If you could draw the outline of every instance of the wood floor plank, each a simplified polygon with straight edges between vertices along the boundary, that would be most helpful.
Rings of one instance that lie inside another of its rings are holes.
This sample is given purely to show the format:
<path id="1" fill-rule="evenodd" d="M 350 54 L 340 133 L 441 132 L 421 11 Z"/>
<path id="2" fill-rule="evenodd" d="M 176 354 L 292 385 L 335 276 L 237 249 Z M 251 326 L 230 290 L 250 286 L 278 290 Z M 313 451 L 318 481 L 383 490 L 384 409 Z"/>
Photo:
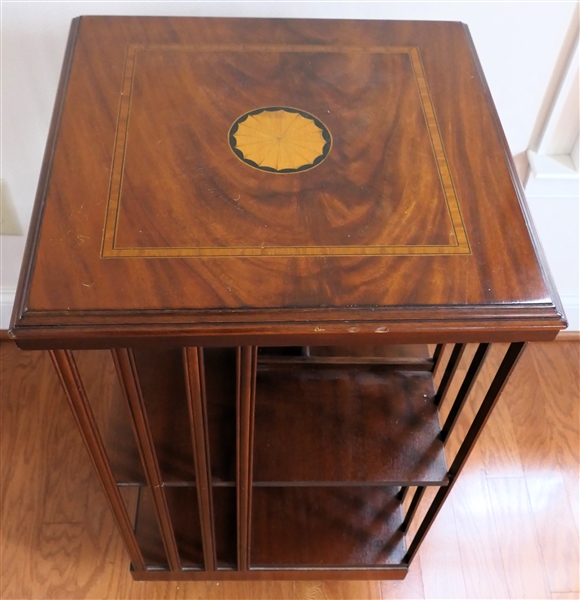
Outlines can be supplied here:
<path id="1" fill-rule="evenodd" d="M 578 551 L 577 504 L 575 517 L 572 507 L 575 502 L 575 484 L 566 485 L 561 472 L 578 480 L 578 449 L 579 443 L 578 420 L 578 354 L 579 344 L 562 343 L 555 344 L 533 344 L 518 366 L 519 372 L 518 380 L 510 383 L 508 390 L 511 416 L 521 453 L 524 457 L 523 466 L 535 526 L 537 530 L 551 591 L 578 591 Z"/>
<path id="2" fill-rule="evenodd" d="M 65 400 L 63 394 L 62 398 L 54 398 L 62 401 L 58 410 L 50 411 L 44 424 L 44 440 L 52 440 L 45 446 L 50 454 L 47 458 L 50 463 L 59 465 L 59 470 L 47 469 L 43 493 L 45 499 L 43 504 L 42 521 L 46 523 L 75 523 L 82 522 L 86 514 L 86 507 L 88 484 L 92 475 L 87 455 L 73 418 L 67 407 L 63 407 Z"/>
<path id="3" fill-rule="evenodd" d="M 532 358 L 545 401 L 544 405 L 547 422 L 550 428 L 551 442 L 568 497 L 576 528 L 580 530 L 579 516 L 580 500 L 579 496 L 578 475 L 580 468 L 580 404 L 578 400 L 580 396 L 580 343 L 559 343 L 556 347 L 544 344 L 535 346 Z"/>
<path id="4" fill-rule="evenodd" d="M 467 596 L 457 535 L 455 518 L 452 503 L 446 501 L 423 543 L 419 552 L 420 556 L 425 599 L 449 599 L 454 598 L 465 599 Z"/>
<path id="5" fill-rule="evenodd" d="M 381 596 L 379 582 L 375 581 L 295 581 L 295 598 L 301 600 L 379 600 Z"/>
<path id="6" fill-rule="evenodd" d="M 47 356 L 42 353 L 19 353 L 11 342 L 0 343 L 1 415 L 0 423 L 1 431 L 1 502 L 2 552 L 0 584 L 0 598 L 33 598 L 33 581 L 31 569 L 37 556 L 37 542 L 45 498 L 43 492 L 47 440 L 43 425 L 46 409 L 38 398 L 51 398 L 58 384 Z"/>
<path id="7" fill-rule="evenodd" d="M 508 587 L 504 567 L 501 556 L 501 537 L 495 522 L 486 479 L 482 474 L 470 472 L 461 475 L 450 497 L 454 512 L 463 573 L 466 589 L 466 598 L 503 599 L 509 597 Z"/>
<path id="8" fill-rule="evenodd" d="M 96 477 L 92 477 L 88 488 L 87 513 L 91 518 L 85 518 L 83 534 L 77 572 L 77 585 L 79 597 L 96 600 L 103 597 L 110 598 L 124 598 L 126 589 L 134 583 L 129 572 L 129 568 L 117 568 L 116 565 L 128 566 L 129 558 L 114 522 L 108 505 Z M 134 513 L 137 499 L 137 490 L 133 488 L 125 488 L 122 493 L 129 508 L 130 515 Z"/>
<path id="9" fill-rule="evenodd" d="M 206 595 L 206 591 L 208 587 L 204 582 L 196 583 L 198 582 L 147 582 L 131 581 L 127 586 L 122 597 L 125 600 L 175 600 L 185 598 L 207 598 L 213 600 L 214 596 Z M 185 590 L 192 595 L 186 596 L 184 594 Z"/>
<path id="10" fill-rule="evenodd" d="M 52 598 L 76 600 L 78 596 L 77 577 L 78 561 L 84 524 L 54 523 L 40 525 L 36 545 L 36 558 L 32 564 L 31 578 L 34 583 L 34 590 L 32 598 Z"/>
<path id="11" fill-rule="evenodd" d="M 544 406 L 550 427 L 556 458 L 561 469 L 578 469 L 580 465 L 580 455 L 579 451 L 580 435 L 579 427 L 580 419 L 580 404 L 577 400 L 580 396 L 580 352 L 577 344 L 563 343 L 557 346 L 555 350 L 547 351 L 545 345 L 539 345 L 532 355 L 539 384 L 542 389 L 545 402 Z"/>
<path id="12" fill-rule="evenodd" d="M 519 448 L 511 420 L 508 405 L 509 394 L 504 390 L 477 444 L 478 463 L 488 476 L 522 476 L 523 472 Z M 451 451 L 455 451 L 463 438 L 477 411 L 507 348 L 507 344 L 496 344 L 491 349 L 465 405 L 449 445 Z M 460 372 L 463 377 L 475 345 L 470 345 L 469 350 L 465 357 L 467 361 L 463 363 Z M 467 468 L 473 468 L 473 461 Z"/>
<path id="13" fill-rule="evenodd" d="M 525 457 L 522 463 L 524 473 L 535 472 L 546 469 L 550 471 L 559 468 L 558 454 L 555 443 L 554 430 L 557 425 L 548 409 L 549 399 L 543 388 L 536 366 L 537 362 L 533 357 L 538 353 L 545 352 L 541 344 L 530 345 L 517 366 L 517 378 L 509 382 L 506 387 L 503 398 L 508 406 L 520 454 Z M 574 388 L 568 388 L 568 394 L 575 392 Z M 556 349 L 564 343 L 551 346 Z M 553 375 L 553 379 L 557 379 L 558 375 Z M 566 423 L 567 427 L 574 424 Z"/>
<path id="14" fill-rule="evenodd" d="M 579 577 L 580 558 L 579 553 L 579 537 L 569 505 L 562 477 L 557 470 L 550 473 L 545 472 L 537 475 L 527 474 L 525 478 L 534 520 L 551 592 L 580 592 Z"/>
<path id="15" fill-rule="evenodd" d="M 497 404 L 479 441 L 483 464 L 486 475 L 492 477 L 517 477 L 523 475 L 523 470 L 520 453 L 515 434 L 508 405 L 509 398 L 506 394 Z"/>
<path id="16" fill-rule="evenodd" d="M 380 586 L 381 600 L 423 600 L 425 596 L 423 585 L 421 565 L 419 555 L 417 555 L 414 560 L 410 569 L 405 579 L 398 581 L 384 581 L 380 582 Z"/>
<path id="17" fill-rule="evenodd" d="M 274 581 L 246 582 L 240 582 L 213 582 L 208 584 L 207 595 L 201 597 L 213 600 L 227 600 L 231 598 L 250 598 L 260 600 L 268 600 L 272 598 L 283 600 L 295 599 L 294 581 Z M 184 598 L 189 598 L 193 596 L 184 596 Z"/>
<path id="18" fill-rule="evenodd" d="M 488 483 L 493 511 L 497 527 L 502 533 L 501 554 L 505 570 L 509 573 L 508 581 L 509 597 L 517 600 L 527 598 L 534 599 L 551 598 L 541 551 L 533 520 L 533 515 L 524 478 L 489 478 Z"/>
<path id="19" fill-rule="evenodd" d="M 266 600 L 272 599 L 289 600 L 294 600 L 296 597 L 295 585 L 293 581 L 271 581 L 267 582 L 262 582 L 264 584 L 264 594 L 262 597 Z M 250 597 L 253 597 L 253 588 L 250 588 Z"/>
<path id="20" fill-rule="evenodd" d="M 577 530 L 580 530 L 580 497 L 579 474 L 579 470 L 571 467 L 566 469 L 562 469 L 562 478 L 568 499 L 571 512 L 572 513 Z"/>

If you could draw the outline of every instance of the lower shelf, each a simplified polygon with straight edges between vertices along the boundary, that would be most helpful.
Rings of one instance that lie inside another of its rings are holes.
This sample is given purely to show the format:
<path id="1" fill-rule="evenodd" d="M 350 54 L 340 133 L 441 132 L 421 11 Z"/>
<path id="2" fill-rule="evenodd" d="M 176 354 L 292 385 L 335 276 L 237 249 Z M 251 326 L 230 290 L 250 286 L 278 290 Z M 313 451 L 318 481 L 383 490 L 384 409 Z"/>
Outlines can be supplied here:
<path id="1" fill-rule="evenodd" d="M 381 567 L 400 565 L 406 551 L 404 535 L 400 530 L 403 519 L 401 504 L 397 497 L 400 487 L 280 487 L 276 488 L 254 488 L 252 504 L 252 530 L 250 564 L 252 569 L 333 568 L 339 569 Z"/>
<path id="2" fill-rule="evenodd" d="M 406 551 L 405 536 L 400 530 L 403 520 L 401 503 L 397 497 L 399 487 L 362 487 L 300 487 L 254 488 L 253 497 L 250 573 L 237 572 L 239 579 L 252 579 L 251 572 L 264 571 L 286 573 L 305 570 L 320 572 L 337 570 L 356 571 L 368 579 L 371 572 L 407 569 L 402 561 Z M 220 574 L 237 570 L 237 551 L 235 501 L 235 490 L 230 488 L 213 488 L 216 548 L 218 571 L 210 574 L 204 571 L 202 546 L 195 488 L 167 488 L 166 493 L 183 570 L 183 578 L 198 578 L 195 573 L 204 573 L 207 579 L 221 579 Z M 141 488 L 135 516 L 135 533 L 149 572 L 162 578 L 169 570 L 155 516 L 152 496 L 148 488 Z M 138 578 L 149 578 L 140 572 Z M 394 573 L 383 578 L 398 575 Z"/>

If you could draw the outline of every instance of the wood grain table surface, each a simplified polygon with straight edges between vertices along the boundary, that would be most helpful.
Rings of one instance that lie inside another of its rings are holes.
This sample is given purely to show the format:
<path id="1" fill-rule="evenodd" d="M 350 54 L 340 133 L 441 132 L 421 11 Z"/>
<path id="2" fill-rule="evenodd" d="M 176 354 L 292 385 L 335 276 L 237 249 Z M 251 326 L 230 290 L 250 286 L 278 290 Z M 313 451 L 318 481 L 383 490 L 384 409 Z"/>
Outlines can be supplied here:
<path id="1" fill-rule="evenodd" d="M 196 340 L 207 345 L 252 338 L 255 343 L 274 344 L 285 334 L 315 346 L 357 334 L 368 341 L 381 335 L 386 342 L 550 339 L 565 326 L 562 310 L 539 248 L 504 135 L 467 28 L 459 23 L 137 17 L 83 17 L 73 21 L 45 157 L 13 323 L 13 334 L 27 346 L 120 345 L 130 339 Z"/>

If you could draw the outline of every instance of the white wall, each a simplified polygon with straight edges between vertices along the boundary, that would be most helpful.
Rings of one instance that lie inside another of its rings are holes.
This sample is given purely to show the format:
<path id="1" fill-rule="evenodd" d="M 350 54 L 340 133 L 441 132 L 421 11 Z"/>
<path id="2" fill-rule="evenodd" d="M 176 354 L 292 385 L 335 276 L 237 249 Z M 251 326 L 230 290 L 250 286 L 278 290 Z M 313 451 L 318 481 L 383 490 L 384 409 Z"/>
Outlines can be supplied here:
<path id="1" fill-rule="evenodd" d="M 580 198 L 579 185 L 580 179 L 578 153 L 580 125 L 579 70 L 580 60 L 579 42 L 580 24 L 576 16 L 563 43 L 561 63 L 554 73 L 553 79 L 558 84 L 554 87 L 552 95 L 548 94 L 545 119 L 538 122 L 537 135 L 533 140 L 527 154 L 531 168 L 525 189 L 532 215 L 545 249 L 546 255 L 565 308 L 570 330 L 580 331 L 580 300 L 579 296 L 580 270 Z"/>
<path id="2" fill-rule="evenodd" d="M 544 112 L 547 93 L 554 86 L 553 73 L 561 59 L 561 47 L 575 10 L 575 2 L 412 2 L 188 2 L 33 2 L 4 0 L 1 5 L 2 54 L 1 75 L 1 174 L 10 192 L 19 221 L 26 231 L 30 216 L 70 21 L 79 14 L 118 14 L 216 16 L 455 20 L 468 23 L 512 151 L 523 174 L 527 167 L 525 152 Z M 22 236 L 0 236 L 0 328 L 6 328 L 24 245 Z M 552 242 L 544 240 L 546 248 Z"/>
<path id="3" fill-rule="evenodd" d="M 580 263 L 580 249 L 578 232 L 580 222 L 578 194 L 571 196 L 538 195 L 527 193 L 528 204 L 537 230 L 541 240 L 553 276 L 559 291 L 565 310 L 569 325 L 569 330 L 580 331 L 580 307 L 578 295 Z"/>

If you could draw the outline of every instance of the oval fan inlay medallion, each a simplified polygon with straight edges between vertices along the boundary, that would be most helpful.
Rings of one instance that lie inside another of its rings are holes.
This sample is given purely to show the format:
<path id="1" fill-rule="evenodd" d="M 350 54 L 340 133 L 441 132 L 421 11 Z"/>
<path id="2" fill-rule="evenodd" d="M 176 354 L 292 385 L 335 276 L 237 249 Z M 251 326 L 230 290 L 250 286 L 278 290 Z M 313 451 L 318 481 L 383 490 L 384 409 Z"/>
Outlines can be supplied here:
<path id="1" fill-rule="evenodd" d="M 320 164 L 330 152 L 331 142 L 330 132 L 322 122 L 312 115 L 297 109 L 285 107 L 267 107 L 251 111 L 238 118 L 231 127 L 229 137 L 230 146 L 238 158 L 248 165 L 261 170 L 274 173 L 293 173 L 308 170 Z"/>

